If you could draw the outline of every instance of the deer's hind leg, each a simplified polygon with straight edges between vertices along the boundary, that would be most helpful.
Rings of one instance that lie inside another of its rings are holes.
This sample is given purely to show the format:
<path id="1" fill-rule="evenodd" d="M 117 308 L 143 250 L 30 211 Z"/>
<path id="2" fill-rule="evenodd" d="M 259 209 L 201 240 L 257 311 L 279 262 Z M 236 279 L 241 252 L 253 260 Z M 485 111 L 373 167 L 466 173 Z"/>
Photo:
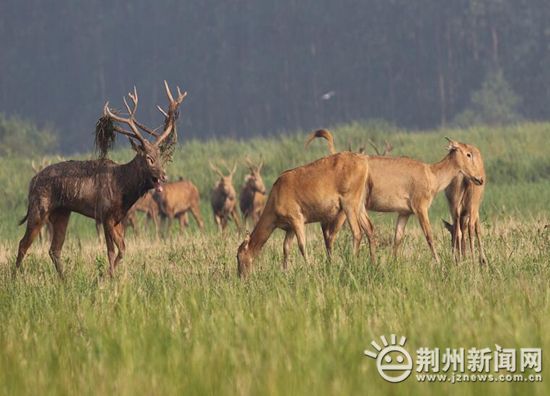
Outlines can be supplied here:
<path id="1" fill-rule="evenodd" d="M 27 218 L 27 222 L 26 229 L 25 233 L 23 237 L 20 241 L 18 249 L 18 253 L 15 266 L 15 272 L 20 268 L 22 261 L 37 235 L 39 234 L 42 227 L 47 220 L 48 217 L 46 213 L 39 213 L 39 211 L 28 211 L 30 212 Z"/>
<path id="2" fill-rule="evenodd" d="M 61 261 L 61 252 L 65 239 L 67 227 L 71 212 L 70 210 L 62 209 L 57 209 L 50 214 L 49 219 L 52 226 L 52 239 L 49 252 L 50 257 L 60 278 L 63 279 L 63 269 Z"/>

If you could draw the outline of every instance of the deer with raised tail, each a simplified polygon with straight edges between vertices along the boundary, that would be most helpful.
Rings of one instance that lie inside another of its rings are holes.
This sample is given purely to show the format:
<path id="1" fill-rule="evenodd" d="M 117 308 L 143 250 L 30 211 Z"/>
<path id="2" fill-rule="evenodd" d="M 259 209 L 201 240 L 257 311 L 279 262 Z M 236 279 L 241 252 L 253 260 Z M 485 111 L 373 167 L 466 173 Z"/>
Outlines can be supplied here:
<path id="1" fill-rule="evenodd" d="M 408 218 L 413 214 L 417 216 L 421 227 L 434 259 L 438 264 L 440 260 L 434 245 L 432 231 L 428 215 L 428 211 L 436 194 L 448 187 L 455 178 L 460 175 L 465 179 L 477 186 L 483 185 L 485 175 L 479 152 L 476 147 L 446 138 L 449 142 L 447 155 L 439 162 L 430 164 L 406 157 L 369 156 L 369 173 L 365 205 L 368 210 L 379 212 L 396 212 L 398 216 L 395 229 L 394 244 L 394 256 L 396 256 L 403 237 Z M 332 136 L 327 130 L 322 133 L 315 132 L 310 136 L 328 139 L 330 152 L 335 151 Z M 339 228 L 342 224 L 336 224 L 335 229 Z"/>
<path id="2" fill-rule="evenodd" d="M 165 117 L 162 132 L 157 132 L 143 125 L 135 119 L 138 102 L 137 89 L 128 95 L 133 104 L 132 108 L 124 97 L 124 102 L 129 117 L 124 117 L 112 110 L 108 102 L 104 105 L 103 114 L 96 128 L 96 139 L 103 152 L 102 159 L 86 161 L 66 161 L 48 166 L 31 179 L 29 188 L 27 213 L 20 224 L 27 223 L 25 233 L 19 244 L 14 274 L 17 272 L 26 253 L 45 222 L 49 219 L 53 229 L 53 236 L 49 253 L 59 276 L 63 278 L 61 255 L 70 214 L 76 212 L 93 219 L 103 224 L 109 263 L 109 273 L 112 277 L 117 265 L 124 257 L 125 247 L 122 221 L 133 204 L 150 189 L 161 190 L 166 177 L 163 162 L 166 153 L 175 141 L 178 108 L 186 96 L 186 92 L 182 93 L 178 86 L 178 96 L 174 98 L 165 80 L 165 87 L 169 107 L 165 110 L 157 106 Z M 116 132 L 127 137 L 136 153 L 135 157 L 127 164 L 119 164 L 104 158 L 107 148 L 113 141 Z M 153 136 L 155 140 L 151 142 L 144 137 L 140 130 Z M 131 130 L 124 129 L 121 124 L 127 125 Z"/>

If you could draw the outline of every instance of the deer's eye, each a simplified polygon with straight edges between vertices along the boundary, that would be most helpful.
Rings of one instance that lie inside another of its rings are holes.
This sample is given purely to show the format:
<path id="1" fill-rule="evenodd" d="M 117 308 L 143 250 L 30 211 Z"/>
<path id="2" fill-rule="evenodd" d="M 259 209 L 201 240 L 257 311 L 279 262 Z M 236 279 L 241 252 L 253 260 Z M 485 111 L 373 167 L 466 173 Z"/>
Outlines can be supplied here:
<path id="1" fill-rule="evenodd" d="M 472 154 L 471 153 L 467 153 L 467 157 L 470 158 L 472 158 Z"/>
<path id="2" fill-rule="evenodd" d="M 149 165 L 153 165 L 154 163 L 154 159 L 150 156 L 145 157 L 147 158 L 147 163 L 148 161 Z"/>

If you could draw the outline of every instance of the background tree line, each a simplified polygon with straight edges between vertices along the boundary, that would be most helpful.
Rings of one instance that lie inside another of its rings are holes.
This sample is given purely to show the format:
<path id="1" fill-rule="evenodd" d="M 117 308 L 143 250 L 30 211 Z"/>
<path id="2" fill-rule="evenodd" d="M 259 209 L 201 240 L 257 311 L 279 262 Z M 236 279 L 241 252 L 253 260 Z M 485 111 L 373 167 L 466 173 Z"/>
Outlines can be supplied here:
<path id="1" fill-rule="evenodd" d="M 163 78 L 189 91 L 189 97 L 183 105 L 180 127 L 186 137 L 228 136 L 243 137 L 286 130 L 320 127 L 353 120 L 380 118 L 408 128 L 430 128 L 453 123 L 506 122 L 518 119 L 547 119 L 550 115 L 550 6 L 549 0 L 345 0 L 339 1 L 317 0 L 189 0 L 76 1 L 4 0 L 0 3 L 0 113 L 28 118 L 41 125 L 52 125 L 58 130 L 61 149 L 65 151 L 90 150 L 94 125 L 106 99 L 121 108 L 121 97 L 136 83 L 140 96 L 140 118 L 152 124 L 161 122 L 153 104 L 164 103 Z"/>

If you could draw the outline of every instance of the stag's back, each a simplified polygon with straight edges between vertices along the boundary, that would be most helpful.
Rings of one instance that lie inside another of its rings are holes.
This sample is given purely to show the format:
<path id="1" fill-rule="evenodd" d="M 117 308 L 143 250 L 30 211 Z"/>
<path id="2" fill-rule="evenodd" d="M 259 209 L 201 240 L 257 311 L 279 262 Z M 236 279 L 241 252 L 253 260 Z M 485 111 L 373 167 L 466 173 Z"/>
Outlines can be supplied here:
<path id="1" fill-rule="evenodd" d="M 350 152 L 343 152 L 322 158 L 307 165 L 286 171 L 276 181 L 269 196 L 265 211 L 272 210 L 279 216 L 293 215 L 298 212 L 304 217 L 306 222 L 314 222 L 334 217 L 340 210 L 340 201 L 342 196 L 351 192 L 363 193 L 365 189 L 368 175 L 368 157 L 364 155 Z"/>
<path id="2" fill-rule="evenodd" d="M 29 188 L 29 200 L 35 200 L 38 208 L 49 211 L 62 207 L 93 218 L 99 205 L 108 206 L 116 192 L 110 190 L 109 183 L 116 175 L 113 169 L 117 164 L 109 160 L 95 160 L 93 161 L 66 161 L 51 165 L 45 168 L 32 178 Z"/>

